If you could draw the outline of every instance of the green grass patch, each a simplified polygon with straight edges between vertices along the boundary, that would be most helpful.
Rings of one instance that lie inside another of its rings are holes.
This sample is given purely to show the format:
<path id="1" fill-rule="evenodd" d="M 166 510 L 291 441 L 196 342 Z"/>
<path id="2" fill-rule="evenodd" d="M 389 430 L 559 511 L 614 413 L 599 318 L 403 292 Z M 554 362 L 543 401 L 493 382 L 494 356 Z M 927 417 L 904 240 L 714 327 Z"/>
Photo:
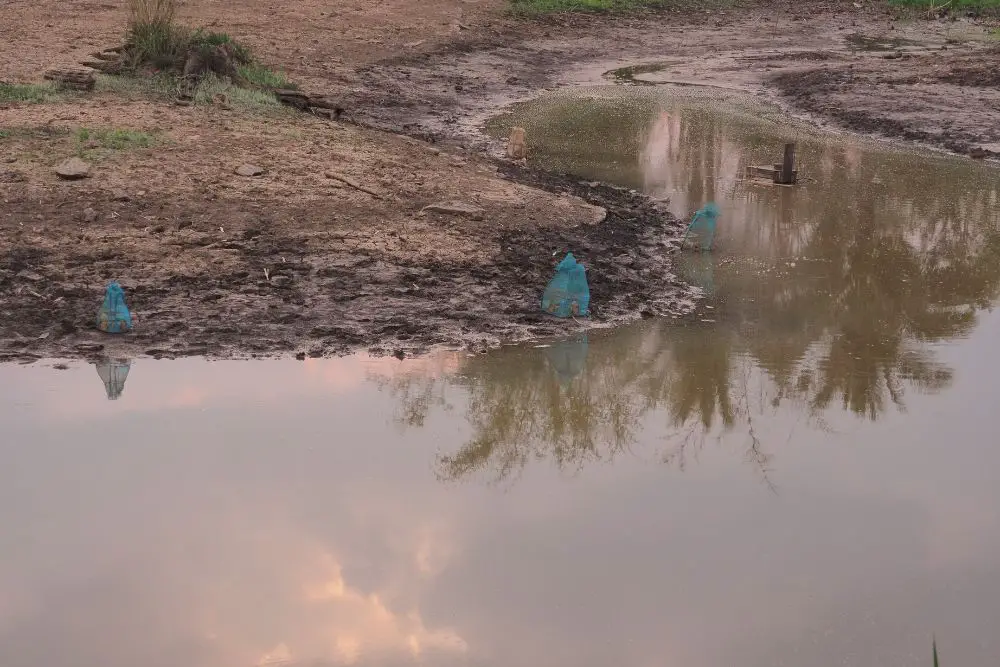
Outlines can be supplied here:
<path id="1" fill-rule="evenodd" d="M 178 81 L 177 77 L 170 74 L 159 73 L 148 76 L 130 75 L 114 75 L 98 74 L 94 91 L 111 93 L 127 99 L 148 99 L 169 100 L 176 96 Z"/>
<path id="2" fill-rule="evenodd" d="M 251 111 L 272 111 L 289 109 L 278 101 L 274 94 L 266 90 L 243 87 L 212 75 L 205 75 L 195 92 L 194 100 L 195 104 L 203 105 L 218 104 L 220 96 L 224 96 L 226 103 L 233 108 Z"/>
<path id="3" fill-rule="evenodd" d="M 220 103 L 224 97 L 225 103 L 237 110 L 255 112 L 277 112 L 291 109 L 281 104 L 269 90 L 239 85 L 211 74 L 207 74 L 203 77 L 194 93 L 194 104 L 199 105 L 215 105 Z M 98 75 L 95 91 L 108 92 L 127 99 L 150 99 L 166 101 L 174 99 L 177 94 L 179 78 L 171 74 L 160 73 L 151 76 L 111 75 Z"/>
<path id="4" fill-rule="evenodd" d="M 58 88 L 51 84 L 20 84 L 0 83 L 0 102 L 14 102 L 41 103 L 56 100 L 61 96 Z"/>
<path id="5" fill-rule="evenodd" d="M 190 34 L 190 45 L 196 48 L 207 49 L 226 45 L 234 60 L 238 65 L 249 65 L 255 61 L 249 48 L 234 39 L 226 33 L 215 32 L 199 29 Z"/>
<path id="6" fill-rule="evenodd" d="M 247 46 L 226 33 L 208 30 L 204 28 L 193 29 L 175 22 L 177 0 L 128 0 L 130 16 L 122 70 L 117 76 L 99 77 L 97 89 L 135 97 L 176 98 L 179 94 L 186 98 L 191 95 L 196 104 L 218 104 L 247 109 L 281 106 L 270 90 L 295 87 L 283 73 L 264 66 Z"/>
<path id="7" fill-rule="evenodd" d="M 202 29 L 193 30 L 185 26 L 173 23 L 138 23 L 130 25 L 127 40 L 125 67 L 132 70 L 151 67 L 157 70 L 180 73 L 191 51 L 200 51 L 206 54 L 222 45 L 235 66 L 248 66 L 254 64 L 255 60 L 249 48 L 225 33 L 209 31 Z"/>
<path id="8" fill-rule="evenodd" d="M 1000 0 L 889 0 L 891 5 L 936 14 L 945 12 L 952 13 L 970 13 L 1000 16 Z"/>
<path id="9" fill-rule="evenodd" d="M 125 54 L 125 66 L 129 69 L 136 70 L 143 67 L 150 67 L 160 70 L 178 70 L 183 68 L 191 43 L 191 30 L 174 24 L 149 23 L 130 25 Z"/>
<path id="10" fill-rule="evenodd" d="M 207 78 L 214 74 L 218 78 L 232 79 L 235 85 L 254 89 L 267 90 L 296 88 L 283 73 L 265 66 L 256 59 L 250 49 L 227 34 L 199 29 L 193 31 L 175 24 L 152 23 L 131 26 L 125 54 L 125 78 L 134 80 L 126 83 L 103 83 L 101 87 L 126 93 L 143 88 L 134 81 L 152 76 L 152 92 L 162 92 L 162 84 L 169 80 L 175 87 L 191 52 L 202 56 L 197 75 Z M 158 82 L 155 77 L 163 77 Z"/>
<path id="11" fill-rule="evenodd" d="M 727 4 L 726 0 L 509 0 L 511 13 L 526 15 L 566 12 L 604 12 L 623 13 L 637 10 L 655 8 L 700 9 L 721 7 Z"/>
<path id="12" fill-rule="evenodd" d="M 76 131 L 75 139 L 80 152 L 99 149 L 116 151 L 140 149 L 152 147 L 156 141 L 152 134 L 140 131 L 127 129 L 101 129 L 81 128 Z"/>
<path id="13" fill-rule="evenodd" d="M 288 80 L 283 72 L 273 70 L 255 62 L 249 64 L 240 66 L 238 70 L 243 83 L 253 87 L 267 90 L 282 89 L 295 89 L 298 87 Z"/>

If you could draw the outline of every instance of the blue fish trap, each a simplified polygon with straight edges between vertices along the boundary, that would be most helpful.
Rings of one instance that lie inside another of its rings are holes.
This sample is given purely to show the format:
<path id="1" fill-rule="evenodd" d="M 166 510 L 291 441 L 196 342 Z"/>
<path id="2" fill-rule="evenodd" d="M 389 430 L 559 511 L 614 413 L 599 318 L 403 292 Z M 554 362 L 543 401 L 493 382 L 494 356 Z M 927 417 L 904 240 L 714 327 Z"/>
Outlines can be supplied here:
<path id="1" fill-rule="evenodd" d="M 562 318 L 567 318 L 575 316 L 589 316 L 589 309 L 590 293 L 584 266 L 576 261 L 572 253 L 568 253 L 564 259 L 557 265 L 555 275 L 546 287 L 542 297 L 542 310 L 551 315 Z"/>
<path id="2" fill-rule="evenodd" d="M 129 332 L 132 328 L 132 317 L 126 304 L 124 291 L 117 282 L 111 282 L 106 289 L 104 300 L 97 316 L 97 328 L 103 332 L 116 334 Z"/>
<path id="3" fill-rule="evenodd" d="M 713 247 L 717 221 L 720 211 L 717 205 L 713 202 L 709 202 L 695 213 L 688 227 L 682 240 L 682 246 L 697 247 L 703 251 L 709 250 Z"/>

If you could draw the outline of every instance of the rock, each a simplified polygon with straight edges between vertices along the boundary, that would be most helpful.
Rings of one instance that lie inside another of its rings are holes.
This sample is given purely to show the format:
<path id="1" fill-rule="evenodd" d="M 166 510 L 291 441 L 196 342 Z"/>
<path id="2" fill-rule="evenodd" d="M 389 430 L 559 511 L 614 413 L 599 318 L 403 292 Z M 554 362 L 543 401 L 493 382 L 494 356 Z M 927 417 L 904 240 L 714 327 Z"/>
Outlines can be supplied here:
<path id="1" fill-rule="evenodd" d="M 76 180 L 85 178 L 89 176 L 90 166 L 86 161 L 76 157 L 65 160 L 56 167 L 56 174 L 61 178 L 67 180 Z"/>
<path id="2" fill-rule="evenodd" d="M 87 207 L 83 211 L 83 218 L 84 222 L 89 223 L 94 222 L 97 218 L 97 213 L 95 209 Z"/>
<path id="3" fill-rule="evenodd" d="M 485 212 L 482 208 L 463 202 L 455 201 L 435 203 L 424 207 L 420 212 L 424 213 L 428 212 L 459 216 L 468 217 L 474 220 L 482 220 Z"/>
<path id="4" fill-rule="evenodd" d="M 131 200 L 130 196 L 125 190 L 118 188 L 112 190 L 112 200 L 118 202 L 127 202 Z"/>
<path id="5" fill-rule="evenodd" d="M 271 285 L 277 288 L 281 288 L 288 287 L 292 282 L 292 278 L 288 276 L 282 275 L 277 275 L 275 276 L 271 276 L 269 281 Z"/>
<path id="6" fill-rule="evenodd" d="M 608 213 L 607 209 L 599 206 L 589 205 L 592 215 L 591 224 L 599 224 L 605 221 L 607 217 Z"/>
<path id="7" fill-rule="evenodd" d="M 44 73 L 43 78 L 54 82 L 63 87 L 89 91 L 94 88 L 96 80 L 96 73 L 92 69 L 74 68 L 59 68 L 50 70 Z"/>
<path id="8" fill-rule="evenodd" d="M 251 164 L 244 164 L 238 167 L 237 167 L 234 173 L 240 176 L 247 177 L 254 177 L 262 175 L 265 170 L 258 166 Z"/>

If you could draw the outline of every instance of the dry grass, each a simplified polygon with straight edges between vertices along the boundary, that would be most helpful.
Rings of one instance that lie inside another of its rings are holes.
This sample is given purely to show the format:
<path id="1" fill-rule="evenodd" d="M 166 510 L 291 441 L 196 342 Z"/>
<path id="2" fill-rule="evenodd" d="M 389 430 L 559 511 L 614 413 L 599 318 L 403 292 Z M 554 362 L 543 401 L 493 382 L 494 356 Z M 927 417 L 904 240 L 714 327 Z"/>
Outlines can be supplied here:
<path id="1" fill-rule="evenodd" d="M 176 68 L 179 63 L 183 63 L 190 42 L 190 31 L 181 27 L 174 23 L 177 0 L 128 0 L 129 13 L 128 34 L 128 58 L 133 68 L 146 64 L 162 69 Z"/>
<path id="2" fill-rule="evenodd" d="M 149 26 L 173 26 L 177 5 L 176 0 L 128 0 L 130 29 Z"/>

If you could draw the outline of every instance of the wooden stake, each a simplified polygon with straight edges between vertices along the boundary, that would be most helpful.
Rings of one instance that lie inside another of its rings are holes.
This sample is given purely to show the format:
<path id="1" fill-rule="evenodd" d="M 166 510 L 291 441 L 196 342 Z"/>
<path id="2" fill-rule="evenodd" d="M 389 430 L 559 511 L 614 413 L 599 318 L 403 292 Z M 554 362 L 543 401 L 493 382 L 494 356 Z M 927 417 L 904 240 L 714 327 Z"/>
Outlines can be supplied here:
<path id="1" fill-rule="evenodd" d="M 784 149 L 784 154 L 780 172 L 775 175 L 775 182 L 779 184 L 790 185 L 796 183 L 796 174 L 794 166 L 794 161 L 795 143 L 786 143 Z"/>

